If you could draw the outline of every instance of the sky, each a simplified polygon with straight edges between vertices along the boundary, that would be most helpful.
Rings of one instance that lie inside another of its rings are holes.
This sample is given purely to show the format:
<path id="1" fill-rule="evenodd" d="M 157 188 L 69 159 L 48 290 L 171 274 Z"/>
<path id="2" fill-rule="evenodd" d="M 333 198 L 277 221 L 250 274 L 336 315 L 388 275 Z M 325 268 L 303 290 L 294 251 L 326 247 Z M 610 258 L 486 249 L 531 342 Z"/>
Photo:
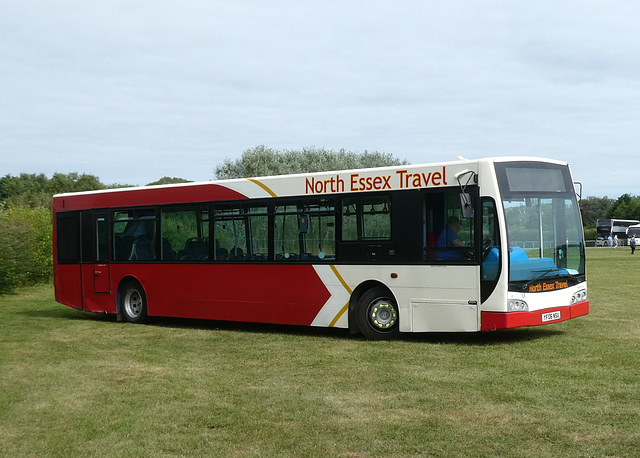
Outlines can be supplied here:
<path id="1" fill-rule="evenodd" d="M 640 3 L 616 1 L 415 0 L 264 1 L 250 0 L 112 0 L 106 1 L 0 0 L 0 176 L 28 173 L 90 173 L 106 184 L 144 185 L 165 176 L 201 181 L 215 179 L 214 168 L 226 159 L 238 159 L 245 150 L 260 145 L 279 150 L 313 147 L 358 152 L 381 151 L 415 164 L 471 158 L 520 155 L 546 157 L 570 162 L 574 178 L 583 184 L 583 196 L 616 198 L 625 193 L 640 195 Z"/>

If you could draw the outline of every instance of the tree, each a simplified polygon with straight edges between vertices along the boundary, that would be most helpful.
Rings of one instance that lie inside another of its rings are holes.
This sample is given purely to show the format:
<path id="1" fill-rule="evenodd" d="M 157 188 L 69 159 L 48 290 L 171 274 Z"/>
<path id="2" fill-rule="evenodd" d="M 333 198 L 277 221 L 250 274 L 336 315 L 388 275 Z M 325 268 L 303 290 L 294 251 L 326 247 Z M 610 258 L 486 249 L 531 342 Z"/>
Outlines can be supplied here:
<path id="1" fill-rule="evenodd" d="M 29 174 L 23 173 L 16 177 L 8 175 L 0 178 L 0 201 L 10 206 L 46 207 L 50 207 L 52 195 L 60 193 L 86 191 L 106 188 L 97 177 L 87 174 L 80 174 L 76 172 L 67 174 L 55 173 L 50 180 L 43 174 Z"/>
<path id="2" fill-rule="evenodd" d="M 156 181 L 147 184 L 147 186 L 158 185 L 168 184 L 181 183 L 187 183 L 192 181 L 184 179 L 183 178 L 173 177 L 169 177 L 165 176 Z"/>
<path id="3" fill-rule="evenodd" d="M 640 197 L 627 194 L 623 194 L 613 204 L 608 211 L 607 218 L 640 220 Z"/>
<path id="4" fill-rule="evenodd" d="M 344 150 L 335 151 L 312 147 L 299 150 L 291 150 L 279 151 L 260 145 L 244 151 L 240 159 L 235 160 L 227 159 L 213 170 L 217 179 L 224 179 L 278 175 L 364 168 L 407 164 L 407 161 L 394 158 L 390 153 L 371 152 L 357 153 Z"/>
<path id="5" fill-rule="evenodd" d="M 590 196 L 580 201 L 580 208 L 584 227 L 595 227 L 597 220 L 606 218 L 609 210 L 615 201 L 613 199 L 606 197 L 606 196 L 602 198 Z"/>
<path id="6" fill-rule="evenodd" d="M 43 174 L 31 174 L 23 173 L 17 176 L 6 175 L 0 179 L 0 202 L 6 202 L 12 205 L 24 205 L 32 207 L 42 206 L 46 204 L 50 199 L 47 192 L 48 178 Z"/>
<path id="7" fill-rule="evenodd" d="M 60 193 L 88 191 L 95 190 L 104 189 L 107 187 L 99 181 L 99 178 L 89 174 L 78 174 L 76 171 L 68 174 L 54 173 L 48 184 L 47 189 L 51 195 Z"/>

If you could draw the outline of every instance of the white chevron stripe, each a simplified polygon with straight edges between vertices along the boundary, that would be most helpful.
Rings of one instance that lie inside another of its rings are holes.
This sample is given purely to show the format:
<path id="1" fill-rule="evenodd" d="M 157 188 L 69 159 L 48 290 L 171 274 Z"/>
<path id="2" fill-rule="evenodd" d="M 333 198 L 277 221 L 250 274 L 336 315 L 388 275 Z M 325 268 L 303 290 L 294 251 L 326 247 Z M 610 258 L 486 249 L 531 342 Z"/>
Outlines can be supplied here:
<path id="1" fill-rule="evenodd" d="M 314 269 L 325 286 L 329 291 L 331 295 L 320 311 L 316 316 L 311 325 L 316 326 L 329 327 L 333 322 L 333 327 L 344 328 L 348 328 L 348 319 L 347 306 L 351 293 L 338 277 L 330 265 L 313 265 Z"/>

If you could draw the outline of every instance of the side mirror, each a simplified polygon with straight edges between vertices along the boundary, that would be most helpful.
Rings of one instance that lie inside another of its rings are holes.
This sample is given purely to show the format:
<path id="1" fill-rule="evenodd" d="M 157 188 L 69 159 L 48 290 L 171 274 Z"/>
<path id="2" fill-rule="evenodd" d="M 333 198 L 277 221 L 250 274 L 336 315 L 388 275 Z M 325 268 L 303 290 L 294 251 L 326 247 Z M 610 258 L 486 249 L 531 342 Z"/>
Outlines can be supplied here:
<path id="1" fill-rule="evenodd" d="M 470 182 L 478 183 L 477 175 L 473 170 L 466 169 L 459 172 L 454 175 L 459 185 L 462 192 L 459 194 L 461 204 L 462 214 L 465 219 L 473 218 L 474 214 L 473 207 L 471 201 L 470 194 L 465 192 L 465 188 L 469 185 Z M 462 180 L 465 176 L 467 177 L 466 182 L 463 184 Z"/>
<path id="2" fill-rule="evenodd" d="M 460 200 L 462 212 L 462 216 L 467 219 L 473 218 L 474 214 L 474 210 L 471 202 L 470 193 L 459 193 Z"/>

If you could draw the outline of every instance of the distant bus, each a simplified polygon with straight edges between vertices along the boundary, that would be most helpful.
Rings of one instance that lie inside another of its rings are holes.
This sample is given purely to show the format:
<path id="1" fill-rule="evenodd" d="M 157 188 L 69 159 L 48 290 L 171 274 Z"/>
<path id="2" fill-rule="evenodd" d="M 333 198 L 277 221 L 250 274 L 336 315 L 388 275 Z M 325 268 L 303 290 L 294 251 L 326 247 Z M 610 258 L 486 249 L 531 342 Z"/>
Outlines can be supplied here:
<path id="1" fill-rule="evenodd" d="M 626 238 L 631 239 L 635 234 L 636 239 L 640 241 L 640 224 L 636 224 L 636 225 L 629 226 L 627 229 Z"/>
<path id="2" fill-rule="evenodd" d="M 119 320 L 139 323 L 156 316 L 344 328 L 375 340 L 395 338 L 399 333 L 483 331 L 556 323 L 589 313 L 585 272 L 585 251 L 581 220 L 569 166 L 559 161 L 530 158 L 496 158 L 442 163 L 83 192 L 54 196 L 54 273 L 56 301 L 86 311 L 116 314 Z"/>
<path id="3" fill-rule="evenodd" d="M 596 229 L 598 240 L 602 244 L 611 246 L 611 242 L 616 235 L 621 245 L 627 240 L 627 228 L 634 225 L 640 224 L 639 220 L 609 219 L 598 219 L 596 225 Z"/>

